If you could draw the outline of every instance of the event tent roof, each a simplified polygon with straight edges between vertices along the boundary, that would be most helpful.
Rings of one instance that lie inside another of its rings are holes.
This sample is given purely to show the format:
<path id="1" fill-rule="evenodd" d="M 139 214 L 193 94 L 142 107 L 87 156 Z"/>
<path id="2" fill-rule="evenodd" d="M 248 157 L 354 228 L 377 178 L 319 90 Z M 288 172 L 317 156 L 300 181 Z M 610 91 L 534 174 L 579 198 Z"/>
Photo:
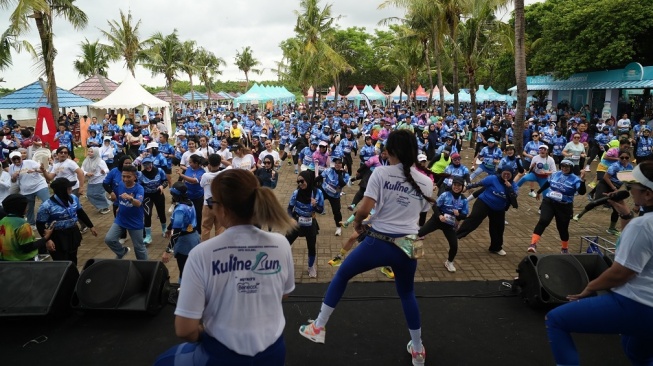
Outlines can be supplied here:
<path id="1" fill-rule="evenodd" d="M 375 84 L 374 90 L 378 93 L 382 95 L 387 97 L 387 95 L 379 88 L 378 83 L 376 86 Z"/>
<path id="2" fill-rule="evenodd" d="M 406 93 L 402 92 L 402 91 L 399 85 L 397 85 L 395 89 L 389 96 L 392 97 L 393 100 L 399 100 L 400 98 L 403 100 L 409 99 Z"/>
<path id="3" fill-rule="evenodd" d="M 144 105 L 150 107 L 167 107 L 169 103 L 154 96 L 145 90 L 135 79 L 130 72 L 127 72 L 124 80 L 116 90 L 104 99 L 92 104 L 92 107 L 102 109 L 120 108 L 131 109 Z"/>
<path id="4" fill-rule="evenodd" d="M 186 101 L 183 97 L 175 93 L 172 93 L 172 95 L 168 95 L 168 91 L 164 90 L 163 90 L 153 95 L 156 97 L 165 101 L 172 103 L 178 103 Z"/>
<path id="5" fill-rule="evenodd" d="M 364 89 L 359 93 L 364 94 L 371 100 L 385 101 L 386 98 L 385 95 L 379 93 L 374 90 L 370 85 L 366 85 Z"/>
<path id="6" fill-rule="evenodd" d="M 360 95 L 360 93 L 356 86 L 353 86 L 351 91 L 344 97 L 349 100 L 358 100 L 358 101 L 362 98 Z"/>
<path id="7" fill-rule="evenodd" d="M 415 97 L 416 99 L 421 101 L 428 100 L 429 96 L 429 93 L 425 91 L 423 87 L 420 84 L 415 92 Z"/>
<path id="8" fill-rule="evenodd" d="M 118 88 L 119 85 L 113 81 L 101 75 L 97 74 L 83 81 L 79 84 L 71 89 L 70 91 L 76 94 L 89 99 L 97 101 L 106 97 Z"/>
<path id="9" fill-rule="evenodd" d="M 191 92 L 189 92 L 183 95 L 183 99 L 184 98 L 189 101 L 192 100 L 208 100 L 208 96 L 205 94 L 195 91 Z"/>
<path id="10" fill-rule="evenodd" d="M 47 99 L 45 91 L 46 89 L 46 81 L 39 80 L 35 82 L 17 90 L 10 94 L 0 98 L 0 109 L 36 109 L 40 107 L 51 107 Z M 93 101 L 70 92 L 57 86 L 57 92 L 59 107 L 78 107 L 90 105 Z"/>

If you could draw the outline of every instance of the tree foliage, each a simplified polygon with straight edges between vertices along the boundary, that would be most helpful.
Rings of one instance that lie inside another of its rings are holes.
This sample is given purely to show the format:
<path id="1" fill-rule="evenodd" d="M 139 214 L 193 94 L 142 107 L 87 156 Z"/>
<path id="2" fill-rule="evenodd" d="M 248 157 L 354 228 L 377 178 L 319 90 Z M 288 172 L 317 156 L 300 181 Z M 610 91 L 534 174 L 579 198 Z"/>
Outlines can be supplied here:
<path id="1" fill-rule="evenodd" d="M 81 50 L 81 54 L 78 55 L 78 59 L 74 61 L 73 66 L 80 76 L 87 78 L 98 74 L 107 77 L 108 64 L 111 58 L 108 48 L 97 40 L 94 42 L 89 42 L 87 38 L 85 41 L 80 44 Z"/>
<path id="2" fill-rule="evenodd" d="M 566 77 L 578 72 L 623 68 L 626 64 L 635 61 L 645 64 L 653 64 L 653 44 L 650 39 L 653 32 L 653 0 L 549 0 L 543 3 L 536 3 L 525 8 L 527 42 L 530 46 L 529 65 L 530 74 L 538 74 L 553 72 L 560 77 Z"/>
<path id="3" fill-rule="evenodd" d="M 140 18 L 135 24 L 132 19 L 131 10 L 126 15 L 120 9 L 120 21 L 115 20 L 107 21 L 109 27 L 109 31 L 101 30 L 102 34 L 107 38 L 110 43 L 110 54 L 115 61 L 122 57 L 128 70 L 135 76 L 135 66 L 143 57 L 143 46 L 140 39 L 139 30 L 141 22 Z"/>

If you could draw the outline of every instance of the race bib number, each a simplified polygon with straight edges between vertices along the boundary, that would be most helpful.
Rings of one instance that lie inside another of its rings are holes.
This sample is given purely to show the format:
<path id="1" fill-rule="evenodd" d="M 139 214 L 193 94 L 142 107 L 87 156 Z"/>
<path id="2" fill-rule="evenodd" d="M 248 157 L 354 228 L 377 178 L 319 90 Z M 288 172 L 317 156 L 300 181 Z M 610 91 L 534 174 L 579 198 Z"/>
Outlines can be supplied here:
<path id="1" fill-rule="evenodd" d="M 456 220 L 455 216 L 448 214 L 445 213 L 443 216 L 445 217 L 445 222 L 450 225 L 453 226 L 455 226 Z"/>
<path id="2" fill-rule="evenodd" d="M 444 181 L 444 182 L 447 186 L 451 186 L 453 181 L 453 179 L 451 178 L 446 178 Z"/>
<path id="3" fill-rule="evenodd" d="M 572 160 L 580 160 L 581 156 L 579 155 L 572 155 Z"/>
<path id="4" fill-rule="evenodd" d="M 562 201 L 563 196 L 562 193 L 555 191 L 549 191 L 549 194 L 548 192 L 547 197 L 551 199 L 559 202 Z"/>
<path id="5" fill-rule="evenodd" d="M 530 150 L 529 153 L 529 155 L 534 155 L 532 156 L 538 155 L 538 152 L 535 150 Z"/>
<path id="6" fill-rule="evenodd" d="M 351 148 L 347 148 L 343 149 L 344 152 L 347 153 L 351 153 Z"/>
<path id="7" fill-rule="evenodd" d="M 313 218 L 311 217 L 307 217 L 299 216 L 298 219 L 298 224 L 303 227 L 312 226 L 313 222 Z"/>
<path id="8" fill-rule="evenodd" d="M 329 193 L 335 194 L 337 191 L 335 187 L 334 186 L 327 183 L 324 187 L 325 187 L 325 190 Z"/>

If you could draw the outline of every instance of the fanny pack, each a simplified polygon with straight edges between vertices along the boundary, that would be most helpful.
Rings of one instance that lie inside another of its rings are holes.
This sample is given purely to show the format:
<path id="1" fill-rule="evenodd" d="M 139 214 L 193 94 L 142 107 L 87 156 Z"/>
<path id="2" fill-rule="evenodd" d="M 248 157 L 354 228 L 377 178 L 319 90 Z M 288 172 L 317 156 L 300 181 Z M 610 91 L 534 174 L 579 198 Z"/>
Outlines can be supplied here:
<path id="1" fill-rule="evenodd" d="M 388 242 L 393 244 L 403 251 L 409 258 L 414 259 L 418 259 L 423 257 L 424 253 L 423 244 L 423 240 L 419 240 L 416 235 L 408 235 L 400 237 L 395 238 L 372 231 L 368 230 L 366 235 L 370 237 Z"/>

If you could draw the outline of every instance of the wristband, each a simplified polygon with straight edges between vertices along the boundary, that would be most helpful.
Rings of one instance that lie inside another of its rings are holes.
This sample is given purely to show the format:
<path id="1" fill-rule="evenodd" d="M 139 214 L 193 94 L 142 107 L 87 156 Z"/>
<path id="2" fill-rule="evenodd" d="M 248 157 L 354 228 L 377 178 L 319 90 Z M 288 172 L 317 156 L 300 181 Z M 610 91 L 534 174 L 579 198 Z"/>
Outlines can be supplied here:
<path id="1" fill-rule="evenodd" d="M 619 213 L 619 217 L 624 220 L 629 220 L 633 218 L 634 216 L 632 212 L 630 212 L 624 215 L 620 214 Z"/>

